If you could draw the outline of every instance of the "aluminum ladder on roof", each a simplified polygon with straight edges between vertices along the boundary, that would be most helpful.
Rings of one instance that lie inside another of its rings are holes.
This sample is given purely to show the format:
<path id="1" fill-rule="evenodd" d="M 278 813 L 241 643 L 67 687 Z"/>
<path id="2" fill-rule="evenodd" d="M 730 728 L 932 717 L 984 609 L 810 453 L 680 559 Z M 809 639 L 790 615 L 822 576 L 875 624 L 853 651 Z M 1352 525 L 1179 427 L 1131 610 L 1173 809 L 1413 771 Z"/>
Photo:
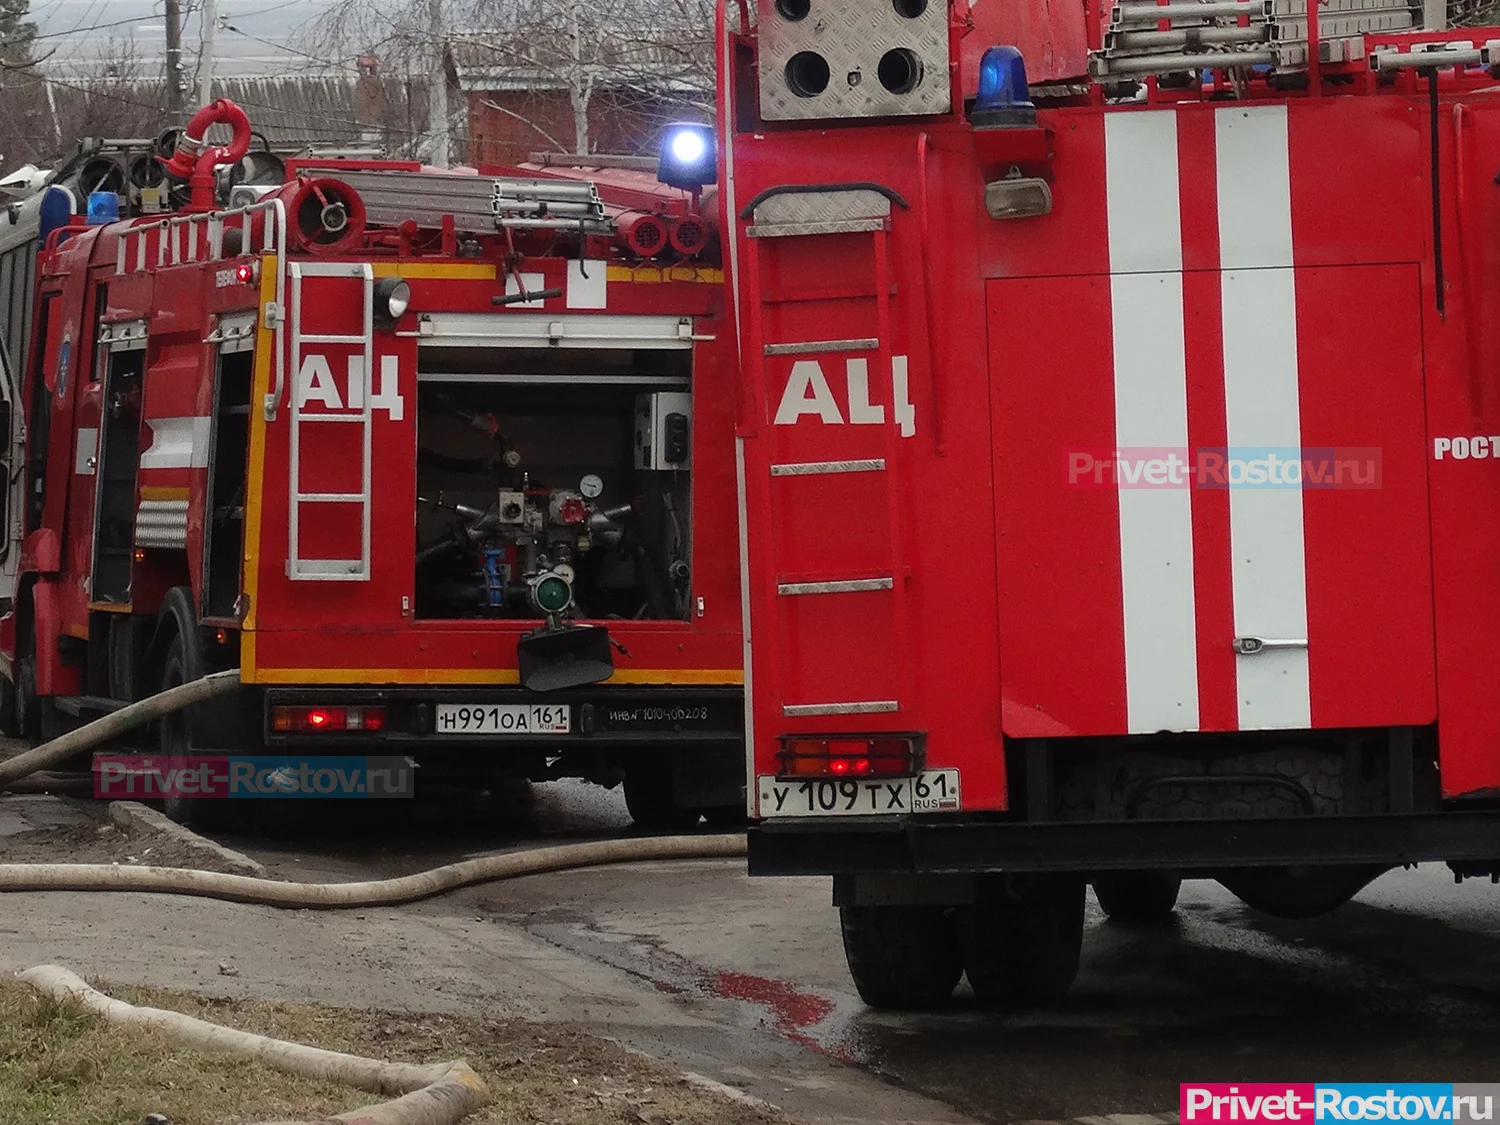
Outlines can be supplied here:
<path id="1" fill-rule="evenodd" d="M 868 183 L 770 190 L 750 202 L 740 216 L 749 220 L 745 274 L 749 292 L 756 295 L 747 327 L 745 352 L 759 396 L 770 406 L 764 360 L 785 355 L 812 358 L 875 351 L 878 379 L 890 375 L 893 386 L 905 383 L 905 357 L 893 356 L 889 230 L 893 200 L 903 208 L 907 205 L 895 192 Z M 911 651 L 903 518 L 898 498 L 902 493 L 902 403 L 908 395 L 892 394 L 890 415 L 885 417 L 879 442 L 883 456 L 833 460 L 803 460 L 758 466 L 756 471 L 768 471 L 772 486 L 758 533 L 767 544 L 776 544 L 777 565 L 752 578 L 775 611 L 779 628 L 785 628 L 785 608 L 793 598 L 853 595 L 891 597 L 893 634 L 887 662 L 903 669 L 892 678 L 897 685 L 912 682 L 904 670 Z M 875 337 L 793 341 L 764 339 L 763 262 L 781 241 L 865 233 L 872 239 Z M 777 536 L 775 514 L 792 482 L 821 476 L 844 487 L 851 503 L 858 503 L 872 472 L 882 474 L 887 491 L 888 558 L 864 573 L 811 578 L 781 568 L 786 549 Z M 873 698 L 788 701 L 778 684 L 773 686 L 786 718 L 902 712 L 905 707 L 899 689 Z M 779 638 L 771 651 L 781 651 Z"/>
<path id="2" fill-rule="evenodd" d="M 374 270 L 369 263 L 290 262 L 288 268 L 290 283 L 291 325 L 290 354 L 292 377 L 289 426 L 289 533 L 286 572 L 288 579 L 306 581 L 367 581 L 371 578 L 373 350 L 373 304 Z M 300 459 L 306 426 L 357 425 L 361 428 L 361 489 L 357 492 L 304 492 L 301 488 Z M 308 411 L 304 409 L 303 364 L 309 346 L 327 345 L 359 349 L 363 356 L 363 387 L 357 412 Z M 359 278 L 363 285 L 363 335 L 322 334 L 305 332 L 304 282 L 320 278 Z M 359 552 L 355 558 L 303 558 L 299 549 L 299 527 L 303 504 L 323 505 L 359 505 L 361 511 Z"/>

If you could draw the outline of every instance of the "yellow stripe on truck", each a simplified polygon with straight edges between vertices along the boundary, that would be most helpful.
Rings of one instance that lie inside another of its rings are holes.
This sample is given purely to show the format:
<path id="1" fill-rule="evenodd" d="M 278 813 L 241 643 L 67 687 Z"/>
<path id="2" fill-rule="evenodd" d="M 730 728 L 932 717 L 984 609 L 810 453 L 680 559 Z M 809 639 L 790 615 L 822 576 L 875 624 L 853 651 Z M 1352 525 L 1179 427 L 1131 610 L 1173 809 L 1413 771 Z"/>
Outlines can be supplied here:
<path id="1" fill-rule="evenodd" d="M 246 682 L 265 684 L 325 684 L 510 685 L 519 684 L 519 673 L 516 669 L 474 668 L 446 669 L 398 668 L 364 669 L 327 668 L 257 668 L 252 671 L 242 667 L 242 679 Z M 743 669 L 630 669 L 618 671 L 605 683 L 609 685 L 669 685 L 673 684 L 739 686 L 743 684 Z"/>

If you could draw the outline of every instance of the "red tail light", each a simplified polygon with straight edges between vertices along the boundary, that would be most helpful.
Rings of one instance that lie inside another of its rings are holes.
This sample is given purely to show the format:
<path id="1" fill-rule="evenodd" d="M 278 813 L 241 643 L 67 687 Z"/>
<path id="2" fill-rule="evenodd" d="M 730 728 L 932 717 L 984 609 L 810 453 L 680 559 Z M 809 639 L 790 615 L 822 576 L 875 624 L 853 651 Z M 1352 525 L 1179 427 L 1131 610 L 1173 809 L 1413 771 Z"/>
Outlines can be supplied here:
<path id="1" fill-rule="evenodd" d="M 779 775 L 785 777 L 848 778 L 913 776 L 919 769 L 916 739 L 899 736 L 834 736 L 822 738 L 804 737 L 784 738 L 779 755 Z"/>
<path id="2" fill-rule="evenodd" d="M 379 731 L 385 729 L 385 707 L 345 707 L 275 706 L 271 713 L 271 729 L 277 733 L 301 733 L 367 731 Z"/>

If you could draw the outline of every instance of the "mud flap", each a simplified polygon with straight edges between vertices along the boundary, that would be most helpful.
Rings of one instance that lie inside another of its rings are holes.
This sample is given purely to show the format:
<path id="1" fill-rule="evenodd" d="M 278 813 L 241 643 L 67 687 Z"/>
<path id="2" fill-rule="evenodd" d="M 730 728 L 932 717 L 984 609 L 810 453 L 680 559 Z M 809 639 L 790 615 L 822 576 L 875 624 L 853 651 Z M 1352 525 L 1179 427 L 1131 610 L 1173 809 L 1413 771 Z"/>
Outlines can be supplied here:
<path id="1" fill-rule="evenodd" d="M 523 636 L 516 647 L 521 685 L 530 691 L 547 692 L 595 684 L 608 679 L 614 672 L 612 648 L 607 629 L 597 626 L 545 626 Z"/>

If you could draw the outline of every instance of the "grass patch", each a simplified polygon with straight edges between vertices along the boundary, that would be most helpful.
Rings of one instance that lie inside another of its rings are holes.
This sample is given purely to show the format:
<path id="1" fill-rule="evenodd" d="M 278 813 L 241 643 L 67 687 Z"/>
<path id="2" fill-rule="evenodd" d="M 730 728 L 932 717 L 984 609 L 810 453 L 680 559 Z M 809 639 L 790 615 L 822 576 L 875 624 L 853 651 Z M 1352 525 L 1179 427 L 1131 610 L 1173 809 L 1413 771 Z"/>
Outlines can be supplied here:
<path id="1" fill-rule="evenodd" d="M 102 984 L 101 990 L 129 1003 L 164 1008 L 240 1029 L 368 1056 L 422 1063 L 465 1057 L 489 1084 L 496 1103 L 466 1120 L 473 1125 L 762 1125 L 779 1119 L 687 1084 L 662 1064 L 627 1053 L 609 1042 L 572 1028 L 510 1020 L 350 1010 L 321 1006 L 219 1000 L 185 993 Z M 312 1120 L 380 1100 L 378 1095 L 284 1075 L 244 1058 L 177 1049 L 154 1031 L 113 1026 L 74 1004 L 45 997 L 18 981 L 0 978 L 0 1121 L 38 1125 L 137 1125 L 148 1112 L 163 1112 L 173 1125 L 219 1125 L 272 1120 Z"/>

